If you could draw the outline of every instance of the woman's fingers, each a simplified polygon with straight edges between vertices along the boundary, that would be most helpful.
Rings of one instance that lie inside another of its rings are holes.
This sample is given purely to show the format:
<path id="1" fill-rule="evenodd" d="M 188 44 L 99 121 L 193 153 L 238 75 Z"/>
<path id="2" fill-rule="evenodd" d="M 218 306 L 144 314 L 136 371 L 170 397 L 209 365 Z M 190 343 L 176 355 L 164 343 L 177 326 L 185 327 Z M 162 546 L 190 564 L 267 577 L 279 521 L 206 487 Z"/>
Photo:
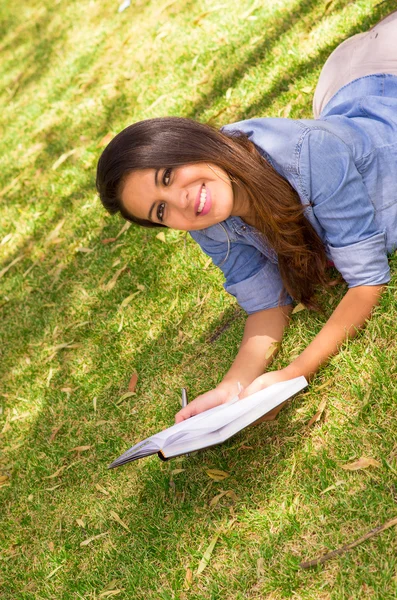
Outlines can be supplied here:
<path id="1" fill-rule="evenodd" d="M 239 394 L 239 399 L 243 399 L 253 394 L 258 391 L 259 391 L 264 388 L 262 377 L 258 377 L 248 386 Z"/>
<path id="2" fill-rule="evenodd" d="M 226 394 L 221 394 L 219 390 L 215 389 L 199 396 L 176 414 L 175 418 L 175 422 L 178 423 L 182 421 L 216 406 L 223 403 L 228 400 Z"/>

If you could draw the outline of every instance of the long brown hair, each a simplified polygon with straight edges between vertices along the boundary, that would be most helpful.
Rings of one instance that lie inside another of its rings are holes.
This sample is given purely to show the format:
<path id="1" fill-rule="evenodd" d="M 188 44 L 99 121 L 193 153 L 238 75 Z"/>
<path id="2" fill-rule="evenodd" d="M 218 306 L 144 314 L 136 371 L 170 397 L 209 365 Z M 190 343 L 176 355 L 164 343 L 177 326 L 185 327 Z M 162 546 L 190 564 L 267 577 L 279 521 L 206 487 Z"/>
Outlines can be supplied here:
<path id="1" fill-rule="evenodd" d="M 145 227 L 158 227 L 163 225 L 134 217 L 127 212 L 121 202 L 121 194 L 127 175 L 138 169 L 158 169 L 175 168 L 191 163 L 209 162 L 221 167 L 230 175 L 235 193 L 239 187 L 243 189 L 253 209 L 256 227 L 265 237 L 268 243 L 277 252 L 279 269 L 286 290 L 295 300 L 318 310 L 319 305 L 314 296 L 317 286 L 326 284 L 328 280 L 326 271 L 327 259 L 323 242 L 304 215 L 304 208 L 296 191 L 261 155 L 257 148 L 244 134 L 224 133 L 209 126 L 184 118 L 168 117 L 142 121 L 129 126 L 117 135 L 104 150 L 98 162 L 96 184 L 102 203 L 111 214 L 119 212 L 127 219 Z"/>

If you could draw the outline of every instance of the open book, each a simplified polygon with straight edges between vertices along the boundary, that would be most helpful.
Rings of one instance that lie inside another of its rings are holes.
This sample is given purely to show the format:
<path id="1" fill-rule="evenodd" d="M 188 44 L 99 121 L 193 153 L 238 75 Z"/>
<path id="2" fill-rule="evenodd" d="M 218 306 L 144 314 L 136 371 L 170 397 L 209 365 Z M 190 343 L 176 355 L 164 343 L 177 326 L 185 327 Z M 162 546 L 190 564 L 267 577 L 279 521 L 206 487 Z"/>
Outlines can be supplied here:
<path id="1" fill-rule="evenodd" d="M 109 468 L 117 467 L 138 459 L 157 453 L 162 460 L 167 460 L 171 458 L 197 450 L 209 447 L 223 442 L 244 428 L 250 425 L 298 392 L 308 385 L 306 379 L 302 376 L 291 380 L 275 384 L 241 400 L 237 396 L 227 403 L 217 406 L 174 425 L 136 444 L 109 465 Z"/>

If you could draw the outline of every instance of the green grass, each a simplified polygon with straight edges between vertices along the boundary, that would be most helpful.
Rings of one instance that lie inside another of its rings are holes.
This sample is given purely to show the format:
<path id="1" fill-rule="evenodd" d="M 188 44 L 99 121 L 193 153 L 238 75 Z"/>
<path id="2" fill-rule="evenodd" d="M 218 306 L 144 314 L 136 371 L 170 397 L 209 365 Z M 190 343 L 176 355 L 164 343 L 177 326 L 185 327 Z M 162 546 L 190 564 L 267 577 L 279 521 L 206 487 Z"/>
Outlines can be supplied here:
<path id="1" fill-rule="evenodd" d="M 393 278 L 370 324 L 319 372 L 309 390 L 295 399 L 277 421 L 246 430 L 222 446 L 164 464 L 154 457 L 111 472 L 106 465 L 134 442 L 172 424 L 182 385 L 188 386 L 190 398 L 215 385 L 230 365 L 242 334 L 245 316 L 222 290 L 222 278 L 185 234 L 167 231 L 165 243 L 155 237 L 158 232 L 129 228 L 113 243 L 101 243 L 121 232 L 123 221 L 104 214 L 94 190 L 95 167 L 103 137 L 138 119 L 169 114 L 187 116 L 219 126 L 234 120 L 263 115 L 310 118 L 312 93 L 326 56 L 347 36 L 365 30 L 394 7 L 392 3 L 299 0 L 158 3 L 137 0 L 119 15 L 117 1 L 42 2 L 14 0 L 0 6 L 0 125 L 0 272 L 18 259 L 1 277 L 0 387 L 0 482 L 0 595 L 2 600 L 123 598 L 137 600 L 343 599 L 348 598 L 394 599 L 397 594 L 396 529 L 391 529 L 321 567 L 305 572 L 298 563 L 345 544 L 397 514 L 396 255 L 390 259 Z M 325 318 L 304 311 L 296 314 L 275 365 L 282 366 L 303 349 L 321 327 Z M 352 473 L 341 466 L 362 456 L 375 458 L 382 466 Z M 136 395 L 117 405 L 133 372 L 140 374 Z M 197 576 L 199 562 L 214 536 L 219 535 L 207 568 Z M 341 285 L 324 297 L 329 315 L 345 290 Z M 214 482 L 206 473 L 212 467 L 230 473 L 223 482 Z M 328 403 L 317 425 L 306 426 L 323 399 Z M 126 266 L 112 290 L 105 287 L 116 271 Z M 234 491 L 213 506 L 209 502 L 223 490 Z M 53 170 L 58 157 L 73 150 L 69 157 Z M 122 309 L 121 302 L 136 291 L 134 298 Z M 84 547 L 82 541 L 103 534 Z M 116 512 L 129 531 L 113 518 Z M 91 446 L 80 453 L 70 449 Z"/>

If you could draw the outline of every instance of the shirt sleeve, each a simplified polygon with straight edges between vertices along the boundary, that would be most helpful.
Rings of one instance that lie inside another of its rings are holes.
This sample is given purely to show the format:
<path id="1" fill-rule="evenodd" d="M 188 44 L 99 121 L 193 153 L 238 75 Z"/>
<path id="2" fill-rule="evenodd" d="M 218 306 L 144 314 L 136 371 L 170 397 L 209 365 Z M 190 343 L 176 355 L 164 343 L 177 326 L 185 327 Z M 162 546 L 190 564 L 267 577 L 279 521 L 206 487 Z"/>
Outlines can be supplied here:
<path id="1" fill-rule="evenodd" d="M 377 226 L 375 218 L 375 209 L 353 157 L 350 148 L 337 136 L 324 130 L 310 130 L 303 141 L 300 162 L 300 179 L 301 191 L 309 202 L 314 215 L 320 225 L 328 251 L 335 265 L 347 283 L 349 288 L 364 285 L 380 285 L 390 281 L 390 272 L 387 255 L 385 231 Z"/>
<path id="2" fill-rule="evenodd" d="M 272 262 L 253 246 L 230 241 L 228 245 L 225 231 L 225 242 L 213 240 L 202 231 L 191 231 L 190 234 L 208 256 L 212 258 L 213 263 L 221 269 L 226 279 L 224 287 L 227 292 L 234 296 L 239 304 L 249 315 L 262 310 L 276 307 L 292 303 L 292 299 L 287 294 L 280 303 L 280 297 L 283 290 L 283 285 L 277 264 Z"/>

